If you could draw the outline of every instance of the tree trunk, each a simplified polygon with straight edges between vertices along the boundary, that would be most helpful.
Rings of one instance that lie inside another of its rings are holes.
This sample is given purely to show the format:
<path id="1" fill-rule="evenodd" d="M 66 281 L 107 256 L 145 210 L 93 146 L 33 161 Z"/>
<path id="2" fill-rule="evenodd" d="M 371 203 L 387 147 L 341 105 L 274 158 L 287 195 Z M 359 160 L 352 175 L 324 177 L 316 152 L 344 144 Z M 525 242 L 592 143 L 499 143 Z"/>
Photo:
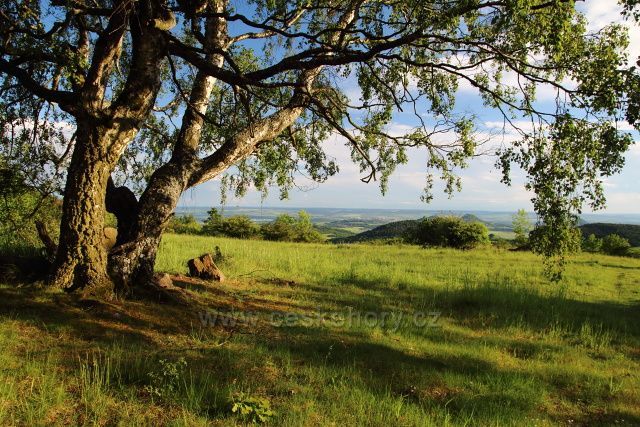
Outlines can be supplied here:
<path id="1" fill-rule="evenodd" d="M 125 297 L 131 294 L 136 286 L 151 283 L 154 271 L 155 261 L 163 232 L 172 216 L 181 194 L 186 187 L 189 174 L 189 162 L 170 161 L 154 173 L 147 188 L 141 197 L 137 205 L 137 216 L 134 224 L 127 224 L 127 228 L 130 232 L 129 238 L 119 244 L 109 253 L 109 274 L 115 285 L 116 294 Z"/>
<path id="2" fill-rule="evenodd" d="M 175 24 L 175 17 L 167 10 L 165 2 L 153 1 L 118 2 L 106 30 L 98 37 L 86 79 L 80 91 L 78 101 L 82 106 L 82 114 L 77 117 L 76 141 L 68 173 L 65 190 L 59 243 L 51 279 L 53 285 L 73 290 L 110 282 L 107 272 L 107 254 L 102 244 L 105 210 L 105 200 L 109 177 L 123 151 L 136 134 L 151 110 L 161 86 L 161 64 L 167 54 L 167 39 L 164 32 Z M 123 46 L 124 36 L 128 27 L 130 36 L 131 52 L 129 73 L 120 94 L 109 102 L 104 99 L 108 91 L 110 78 Z M 134 233 L 129 230 L 124 230 L 122 240 Z"/>
<path id="3" fill-rule="evenodd" d="M 108 281 L 106 266 L 107 257 L 102 243 L 105 211 L 105 190 L 111 167 L 106 158 L 100 129 L 86 124 L 79 123 L 77 129 L 77 139 L 67 176 L 64 198 L 59 242 L 50 280 L 53 286 L 72 290 L 101 285 Z"/>
<path id="4" fill-rule="evenodd" d="M 171 218 L 182 193 L 186 188 L 193 172 L 200 164 L 197 154 L 197 148 L 201 135 L 203 123 L 203 116 L 206 112 L 210 95 L 216 80 L 199 72 L 194 82 L 189 105 L 185 112 L 181 129 L 172 158 L 164 165 L 154 172 L 145 191 L 135 206 L 135 218 L 121 218 L 134 210 L 124 208 L 121 216 L 114 211 L 118 217 L 119 233 L 118 245 L 110 252 L 108 266 L 110 276 L 114 282 L 116 293 L 121 296 L 129 296 L 134 290 L 134 285 L 143 286 L 152 282 L 156 258 L 163 232 Z M 219 31 L 214 20 L 208 22 L 207 35 Z M 222 55 L 217 55 L 212 61 L 220 66 L 223 62 Z M 120 240 L 121 220 L 126 231 Z M 130 199 L 130 197 L 115 197 L 116 192 L 112 191 L 114 197 L 108 199 Z"/>

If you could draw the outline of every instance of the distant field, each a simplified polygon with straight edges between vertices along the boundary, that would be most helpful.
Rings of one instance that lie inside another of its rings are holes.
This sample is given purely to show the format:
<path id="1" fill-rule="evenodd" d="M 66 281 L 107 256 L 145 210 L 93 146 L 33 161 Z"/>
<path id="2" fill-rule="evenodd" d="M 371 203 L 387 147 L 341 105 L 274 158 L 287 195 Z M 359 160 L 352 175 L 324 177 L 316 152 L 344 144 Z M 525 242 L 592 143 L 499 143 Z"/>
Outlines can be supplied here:
<path id="1" fill-rule="evenodd" d="M 494 235 L 494 236 L 499 238 L 512 240 L 516 237 L 515 233 L 511 231 L 510 231 L 489 230 L 489 233 Z"/>
<path id="2" fill-rule="evenodd" d="M 231 411 L 234 402 L 262 409 L 265 401 L 275 413 L 267 417 L 272 425 L 401 426 L 640 425 L 640 260 L 583 254 L 569 260 L 566 282 L 552 285 L 543 276 L 540 258 L 528 253 L 485 249 L 465 252 L 402 246 L 292 244 L 189 236 L 166 235 L 162 243 L 157 270 L 185 274 L 185 260 L 218 247 L 226 258 L 219 264 L 229 279 L 207 289 L 193 287 L 198 305 L 184 307 L 131 301 L 114 304 L 86 304 L 62 293 L 0 286 L 0 425 L 23 424 L 245 425 L 249 420 Z M 217 326 L 202 326 L 203 311 L 218 319 Z"/>

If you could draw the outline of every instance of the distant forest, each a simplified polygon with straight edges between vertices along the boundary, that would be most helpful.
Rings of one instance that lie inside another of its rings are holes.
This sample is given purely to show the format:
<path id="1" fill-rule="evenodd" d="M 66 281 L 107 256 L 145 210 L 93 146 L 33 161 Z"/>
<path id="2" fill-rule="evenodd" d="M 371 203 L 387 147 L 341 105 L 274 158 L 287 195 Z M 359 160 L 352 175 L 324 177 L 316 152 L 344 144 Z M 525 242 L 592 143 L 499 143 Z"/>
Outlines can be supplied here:
<path id="1" fill-rule="evenodd" d="M 640 225 L 639 225 L 604 223 L 591 223 L 580 226 L 583 236 L 587 237 L 591 234 L 593 234 L 600 239 L 608 235 L 616 234 L 628 240 L 631 245 L 635 247 L 640 246 Z"/>

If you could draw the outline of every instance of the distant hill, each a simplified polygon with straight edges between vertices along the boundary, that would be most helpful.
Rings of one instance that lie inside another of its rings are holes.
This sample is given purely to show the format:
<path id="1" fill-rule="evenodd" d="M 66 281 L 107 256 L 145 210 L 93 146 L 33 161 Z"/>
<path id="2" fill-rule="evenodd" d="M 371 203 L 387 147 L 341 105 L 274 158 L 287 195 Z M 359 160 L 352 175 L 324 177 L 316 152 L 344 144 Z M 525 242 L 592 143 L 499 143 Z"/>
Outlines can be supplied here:
<path id="1" fill-rule="evenodd" d="M 366 231 L 350 236 L 336 238 L 331 240 L 336 243 L 352 243 L 388 239 L 401 238 L 416 228 L 421 219 L 415 220 L 405 220 L 388 223 Z M 461 217 L 466 222 L 478 222 L 488 224 L 475 215 L 474 214 L 466 214 Z"/>
<path id="2" fill-rule="evenodd" d="M 640 246 L 640 225 L 606 223 L 588 223 L 590 224 L 585 224 L 579 227 L 582 231 L 583 236 L 588 236 L 593 233 L 597 237 L 601 238 L 611 234 L 617 234 L 629 240 L 630 244 L 635 247 Z"/>
<path id="3" fill-rule="evenodd" d="M 405 220 L 401 221 L 397 221 L 382 225 L 370 230 L 351 236 L 331 240 L 336 243 L 354 243 L 375 240 L 398 238 L 402 237 L 407 233 L 416 228 L 420 220 Z"/>
<path id="4" fill-rule="evenodd" d="M 343 219 L 331 221 L 326 223 L 325 225 L 336 228 L 352 228 L 371 229 L 379 225 L 383 225 L 390 220 L 382 220 L 374 218 L 369 219 Z"/>
<path id="5" fill-rule="evenodd" d="M 478 216 L 471 214 L 466 214 L 461 217 L 465 222 L 477 222 L 484 223 Z"/>

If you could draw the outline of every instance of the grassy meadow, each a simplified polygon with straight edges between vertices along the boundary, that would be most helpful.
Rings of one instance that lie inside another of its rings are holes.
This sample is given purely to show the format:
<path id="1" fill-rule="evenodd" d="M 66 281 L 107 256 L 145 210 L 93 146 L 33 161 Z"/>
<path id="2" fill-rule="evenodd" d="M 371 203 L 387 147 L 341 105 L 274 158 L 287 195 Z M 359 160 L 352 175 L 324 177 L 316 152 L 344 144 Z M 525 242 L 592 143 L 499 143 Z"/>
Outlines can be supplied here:
<path id="1" fill-rule="evenodd" d="M 543 277 L 541 260 L 532 254 L 487 248 L 469 251 L 426 249 L 410 246 L 301 244 L 190 236 L 165 235 L 156 270 L 185 275 L 186 260 L 219 247 L 224 258 L 219 264 L 228 279 L 220 284 L 183 283 L 194 294 L 191 306 L 130 301 L 109 303 L 87 300 L 59 292 L 8 283 L 0 286 L 0 425 L 243 425 L 261 421 L 280 426 L 454 426 L 640 425 L 640 259 L 584 254 L 571 258 L 563 283 L 550 283 Z"/>

